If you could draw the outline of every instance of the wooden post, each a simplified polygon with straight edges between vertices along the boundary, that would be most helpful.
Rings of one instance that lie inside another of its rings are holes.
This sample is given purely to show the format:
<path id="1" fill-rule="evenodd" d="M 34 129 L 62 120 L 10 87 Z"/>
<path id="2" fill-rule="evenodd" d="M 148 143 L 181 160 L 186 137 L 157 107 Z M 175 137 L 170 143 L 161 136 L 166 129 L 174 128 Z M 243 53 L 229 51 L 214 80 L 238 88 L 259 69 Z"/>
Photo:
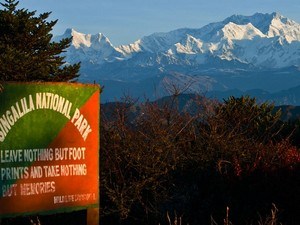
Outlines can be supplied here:
<path id="1" fill-rule="evenodd" d="M 99 207 L 95 207 L 97 208 L 88 208 L 87 211 L 87 225 L 98 225 L 100 224 L 99 219 Z"/>

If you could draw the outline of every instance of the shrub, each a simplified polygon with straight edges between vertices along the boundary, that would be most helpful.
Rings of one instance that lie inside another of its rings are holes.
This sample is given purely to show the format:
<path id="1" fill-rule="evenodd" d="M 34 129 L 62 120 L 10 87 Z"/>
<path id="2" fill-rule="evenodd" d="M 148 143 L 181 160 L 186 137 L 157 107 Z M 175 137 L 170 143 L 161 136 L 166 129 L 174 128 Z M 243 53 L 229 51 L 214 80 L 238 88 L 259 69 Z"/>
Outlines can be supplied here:
<path id="1" fill-rule="evenodd" d="M 192 224 L 204 223 L 209 224 L 211 214 L 217 220 L 222 218 L 221 212 L 226 206 L 230 206 L 234 215 L 232 220 L 235 225 L 251 218 L 257 218 L 257 212 L 266 213 L 265 209 L 274 203 L 288 211 L 294 212 L 290 204 L 298 199 L 293 197 L 293 201 L 287 201 L 292 196 L 297 196 L 299 186 L 294 178 L 299 170 L 299 152 L 286 137 L 281 135 L 281 131 L 284 124 L 280 120 L 280 111 L 274 112 L 273 105 L 265 103 L 257 104 L 255 99 L 248 97 L 236 98 L 232 97 L 222 103 L 211 102 L 202 97 L 195 98 L 192 105 L 193 113 L 188 112 L 188 108 L 182 106 L 179 111 L 175 96 L 169 102 L 148 102 L 141 104 L 131 101 L 115 104 L 111 110 L 102 109 L 105 114 L 101 116 L 101 197 L 102 215 L 107 219 L 114 219 L 114 223 L 127 224 L 154 224 L 158 219 L 162 219 L 167 212 L 175 211 L 184 216 L 185 220 Z M 286 221 L 296 220 L 297 215 L 293 212 L 290 220 L 283 214 Z M 289 193 L 279 191 L 288 187 L 295 192 Z"/>

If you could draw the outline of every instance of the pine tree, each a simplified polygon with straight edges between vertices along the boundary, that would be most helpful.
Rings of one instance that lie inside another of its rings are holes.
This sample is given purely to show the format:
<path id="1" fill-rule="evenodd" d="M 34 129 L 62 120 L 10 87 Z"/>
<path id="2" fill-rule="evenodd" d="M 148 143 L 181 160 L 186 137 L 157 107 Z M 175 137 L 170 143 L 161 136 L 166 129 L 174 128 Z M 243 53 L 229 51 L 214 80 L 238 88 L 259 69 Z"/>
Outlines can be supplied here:
<path id="1" fill-rule="evenodd" d="M 36 10 L 31 12 L 26 9 L 17 9 L 18 1 L 14 0 L 5 0 L 5 3 L 1 3 L 2 9 L 0 7 L 0 82 L 5 81 L 74 81 L 79 75 L 80 64 L 65 65 L 64 58 L 60 55 L 70 45 L 71 39 L 69 38 L 63 39 L 59 42 L 51 42 L 52 36 L 51 32 L 53 27 L 57 22 L 57 20 L 48 22 L 46 20 L 51 13 L 49 12 L 40 14 L 39 16 L 36 16 Z"/>

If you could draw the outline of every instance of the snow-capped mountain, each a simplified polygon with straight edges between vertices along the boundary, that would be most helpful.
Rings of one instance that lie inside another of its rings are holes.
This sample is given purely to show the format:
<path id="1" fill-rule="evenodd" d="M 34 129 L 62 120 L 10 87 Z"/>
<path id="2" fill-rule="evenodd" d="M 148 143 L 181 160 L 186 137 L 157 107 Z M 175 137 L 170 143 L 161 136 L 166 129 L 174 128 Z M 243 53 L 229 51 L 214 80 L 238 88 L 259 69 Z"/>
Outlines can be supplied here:
<path id="1" fill-rule="evenodd" d="M 215 57 L 229 61 L 234 60 L 244 63 L 266 68 L 277 68 L 299 64 L 300 52 L 300 26 L 299 24 L 276 13 L 270 14 L 257 14 L 250 17 L 244 16 L 232 16 L 221 22 L 210 24 L 199 29 L 181 29 L 165 33 L 158 33 L 145 37 L 130 45 L 117 47 L 125 54 L 133 56 L 140 52 L 147 52 L 151 53 L 162 54 L 169 59 L 172 64 L 175 62 L 183 64 L 187 63 L 206 64 L 206 58 Z M 182 59 L 182 55 L 185 55 L 184 59 L 188 58 L 188 62 Z M 159 56 L 154 60 L 159 61 Z"/>
<path id="2" fill-rule="evenodd" d="M 66 54 L 67 58 L 66 61 L 69 63 L 77 62 L 81 61 L 84 65 L 86 63 L 95 64 L 104 64 L 102 63 L 113 61 L 119 57 L 123 57 L 123 54 L 116 50 L 116 49 L 111 43 L 107 37 L 100 33 L 94 35 L 81 33 L 69 28 L 65 32 L 63 35 L 55 37 L 53 41 L 57 41 L 63 38 L 68 38 L 72 37 L 72 42 Z"/>
<path id="3" fill-rule="evenodd" d="M 155 86 L 164 81 L 166 76 L 173 77 L 173 81 L 177 83 L 185 77 L 185 81 L 193 80 L 193 91 L 199 86 L 199 91 L 222 90 L 228 90 L 232 88 L 240 88 L 244 90 L 256 88 L 265 88 L 269 91 L 277 91 L 294 86 L 300 85 L 300 77 L 299 70 L 289 69 L 291 67 L 300 66 L 300 24 L 277 13 L 267 14 L 257 13 L 251 16 L 233 15 L 220 22 L 212 23 L 198 29 L 179 29 L 164 33 L 155 33 L 144 37 L 131 44 L 116 47 L 102 34 L 93 35 L 80 33 L 72 29 L 67 29 L 63 35 L 53 40 L 58 40 L 64 37 L 72 37 L 72 44 L 65 54 L 67 63 L 82 62 L 82 80 L 95 80 L 101 83 L 112 82 L 119 83 L 133 82 L 141 84 L 150 79 L 155 80 Z M 257 77 L 264 84 L 255 84 L 247 86 L 243 82 L 253 74 L 257 74 L 263 71 L 268 71 L 264 78 Z M 280 79 L 287 79 L 291 81 L 280 82 Z M 287 78 L 289 71 L 293 71 L 292 75 Z M 276 86 L 277 83 L 283 83 L 282 87 Z M 133 85 L 127 84 L 127 88 Z M 204 85 L 207 89 L 203 89 Z"/>

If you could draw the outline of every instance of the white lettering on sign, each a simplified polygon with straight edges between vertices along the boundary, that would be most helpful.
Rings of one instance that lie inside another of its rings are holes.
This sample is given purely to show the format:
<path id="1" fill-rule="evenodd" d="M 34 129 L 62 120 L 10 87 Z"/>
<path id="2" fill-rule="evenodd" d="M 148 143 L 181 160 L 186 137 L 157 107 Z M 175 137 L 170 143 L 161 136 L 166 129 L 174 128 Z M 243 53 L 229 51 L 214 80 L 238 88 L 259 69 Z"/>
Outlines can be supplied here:
<path id="1" fill-rule="evenodd" d="M 9 180 L 26 179 L 29 177 L 29 168 L 27 167 L 1 167 L 0 174 L 2 175 L 0 176 L 2 181 Z"/>
<path id="2" fill-rule="evenodd" d="M 7 134 L 10 130 L 11 128 L 17 121 L 19 119 L 28 113 L 34 110 L 35 110 L 35 108 L 32 95 L 29 95 L 26 99 L 26 97 L 20 99 L 20 100 L 10 107 L 10 109 L 5 112 L 0 118 L 0 142 L 3 142 Z"/>
<path id="3" fill-rule="evenodd" d="M 4 141 L 8 133 L 17 121 L 25 115 L 30 112 L 43 109 L 52 110 L 57 112 L 61 114 L 71 121 L 77 129 L 81 135 L 84 140 L 86 140 L 88 136 L 92 131 L 91 127 L 87 120 L 77 107 L 74 113 L 71 117 L 72 106 L 72 102 L 61 96 L 57 94 L 46 92 L 41 92 L 34 95 L 34 96 L 30 95 L 22 98 L 13 105 L 0 116 L 0 142 Z"/>
<path id="4" fill-rule="evenodd" d="M 68 195 L 54 196 L 53 200 L 54 204 L 58 204 L 70 202 L 85 201 L 89 201 L 87 200 L 91 199 L 95 200 L 96 198 L 95 193 L 85 193 L 83 194 L 74 194 Z"/>
<path id="5" fill-rule="evenodd" d="M 17 194 L 17 184 L 9 184 L 5 185 L 2 185 L 2 195 L 3 197 L 7 197 L 16 196 Z"/>
<path id="6" fill-rule="evenodd" d="M 31 195 L 36 195 L 40 194 L 51 193 L 55 192 L 55 182 L 53 181 L 47 181 L 47 182 L 29 183 L 24 183 L 20 184 L 20 195 L 26 196 Z"/>
<path id="7" fill-rule="evenodd" d="M 88 167 L 85 161 L 87 159 L 86 152 L 86 147 L 63 147 L 61 148 L 52 148 L 30 149 L 4 150 L 0 150 L 0 197 L 5 197 L 7 198 L 19 195 L 25 196 L 32 195 L 36 195 L 55 192 L 55 181 L 40 181 L 43 179 L 56 179 L 59 177 L 84 176 L 88 176 Z M 79 195 L 74 195 L 74 201 L 81 201 Z M 17 166 L 19 162 L 27 163 L 28 166 Z M 46 165 L 41 165 L 40 162 L 52 162 Z M 20 180 L 24 180 L 21 183 L 15 183 Z M 40 182 L 34 182 L 34 180 L 38 180 Z M 25 179 L 29 182 L 24 182 Z M 29 163 L 33 165 L 28 165 Z M 55 199 L 59 201 L 61 200 Z"/>
<path id="8" fill-rule="evenodd" d="M 71 121 L 75 126 L 78 130 L 82 136 L 85 141 L 88 135 L 92 130 L 88 122 L 84 117 L 79 110 L 79 109 L 76 108 L 76 109 Z"/>
<path id="9" fill-rule="evenodd" d="M 36 93 L 36 109 L 48 109 L 56 111 L 62 114 L 69 119 L 71 118 L 70 113 L 72 105 L 72 103 L 67 100 L 63 97 L 56 94 L 50 93 Z"/>
<path id="10" fill-rule="evenodd" d="M 55 160 L 59 161 L 60 160 L 84 160 L 85 158 L 85 152 L 86 148 L 85 147 L 81 147 L 75 148 L 77 147 L 72 148 L 73 147 L 69 148 L 55 148 Z"/>

